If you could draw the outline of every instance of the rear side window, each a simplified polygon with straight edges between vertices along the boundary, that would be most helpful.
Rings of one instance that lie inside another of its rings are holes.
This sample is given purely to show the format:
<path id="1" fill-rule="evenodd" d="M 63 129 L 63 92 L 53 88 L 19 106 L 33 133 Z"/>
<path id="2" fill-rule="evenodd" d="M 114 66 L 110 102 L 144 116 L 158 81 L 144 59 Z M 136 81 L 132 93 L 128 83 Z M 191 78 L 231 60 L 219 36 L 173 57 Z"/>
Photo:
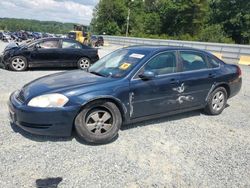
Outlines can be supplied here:
<path id="1" fill-rule="evenodd" d="M 205 59 L 201 54 L 194 52 L 182 52 L 184 51 L 180 52 L 180 55 L 183 67 L 183 71 L 187 71 L 198 70 L 207 69 L 208 67 L 207 63 L 206 63 Z"/>
<path id="2" fill-rule="evenodd" d="M 81 45 L 76 42 L 70 41 L 63 41 L 62 46 L 62 48 L 69 48 L 73 49 L 71 48 L 76 49 L 80 49 L 81 47 Z"/>
<path id="3" fill-rule="evenodd" d="M 162 53 L 156 56 L 152 59 L 145 65 L 144 70 L 152 71 L 156 73 L 157 75 L 161 75 L 165 74 L 174 73 L 176 72 L 176 57 L 174 52 L 164 52 L 166 53 Z"/>
<path id="4" fill-rule="evenodd" d="M 56 40 L 53 40 L 49 41 L 45 41 L 40 43 L 39 46 L 40 48 L 49 49 L 58 48 L 59 46 L 58 41 Z"/>
<path id="5" fill-rule="evenodd" d="M 49 49 L 54 48 L 58 48 L 59 47 L 58 42 L 57 40 L 49 40 L 39 43 L 39 47 L 42 48 Z"/>
<path id="6" fill-rule="evenodd" d="M 216 59 L 208 56 L 208 59 L 210 64 L 212 68 L 216 68 L 220 66 L 220 62 Z"/>

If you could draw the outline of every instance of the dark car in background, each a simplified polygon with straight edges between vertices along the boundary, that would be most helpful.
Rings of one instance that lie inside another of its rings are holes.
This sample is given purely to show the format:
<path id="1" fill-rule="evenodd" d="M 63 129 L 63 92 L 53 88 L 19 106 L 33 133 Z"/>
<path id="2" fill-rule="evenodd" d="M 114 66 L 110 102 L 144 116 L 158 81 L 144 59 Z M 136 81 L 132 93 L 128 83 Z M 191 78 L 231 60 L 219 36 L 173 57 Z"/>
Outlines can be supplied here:
<path id="1" fill-rule="evenodd" d="M 0 40 L 4 39 L 3 38 L 3 33 L 4 32 L 0 31 Z"/>
<path id="2" fill-rule="evenodd" d="M 104 38 L 101 36 L 92 35 L 91 38 L 91 42 L 92 46 L 96 47 L 103 46 L 104 46 Z"/>
<path id="3" fill-rule="evenodd" d="M 10 69 L 14 71 L 23 71 L 30 67 L 77 67 L 81 69 L 85 69 L 95 62 L 99 59 L 98 50 L 84 45 L 74 40 L 63 38 L 45 38 L 18 45 L 19 44 L 13 43 L 9 44 L 5 49 L 2 56 L 1 60 L 4 65 L 6 69 Z"/>
<path id="4" fill-rule="evenodd" d="M 90 67 L 87 72 L 83 71 L 70 71 L 63 73 L 58 73 L 37 79 L 11 94 L 9 103 L 10 115 L 12 121 L 23 129 L 32 133 L 44 135 L 69 136 L 74 128 L 80 137 L 90 142 L 101 143 L 109 141 L 116 136 L 122 124 L 130 123 L 163 116 L 199 109 L 204 109 L 208 114 L 217 115 L 223 111 L 227 103 L 228 99 L 236 95 L 240 90 L 242 81 L 240 68 L 236 65 L 227 64 L 222 61 L 211 54 L 207 52 L 191 48 L 156 46 L 136 46 L 120 49 L 104 57 Z"/>

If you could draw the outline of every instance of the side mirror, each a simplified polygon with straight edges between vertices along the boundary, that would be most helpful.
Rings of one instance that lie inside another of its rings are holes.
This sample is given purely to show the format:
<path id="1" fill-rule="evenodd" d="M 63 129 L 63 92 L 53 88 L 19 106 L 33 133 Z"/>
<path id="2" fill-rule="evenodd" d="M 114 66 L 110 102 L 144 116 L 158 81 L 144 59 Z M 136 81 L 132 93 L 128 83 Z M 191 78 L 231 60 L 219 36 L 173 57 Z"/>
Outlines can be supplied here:
<path id="1" fill-rule="evenodd" d="M 36 49 L 36 50 L 40 48 L 41 48 L 40 43 L 39 45 L 38 43 L 34 45 L 34 49 Z"/>
<path id="2" fill-rule="evenodd" d="M 154 78 L 155 78 L 156 74 L 152 71 L 145 71 L 138 76 L 143 80 L 150 80 Z"/>

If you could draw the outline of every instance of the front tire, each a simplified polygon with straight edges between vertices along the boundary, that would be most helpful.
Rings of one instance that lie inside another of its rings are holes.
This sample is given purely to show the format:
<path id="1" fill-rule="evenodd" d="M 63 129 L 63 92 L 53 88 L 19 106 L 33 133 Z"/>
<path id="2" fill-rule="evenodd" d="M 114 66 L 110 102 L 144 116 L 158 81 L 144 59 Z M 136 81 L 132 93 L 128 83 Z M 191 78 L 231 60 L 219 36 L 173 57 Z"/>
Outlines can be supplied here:
<path id="1" fill-rule="evenodd" d="M 22 56 L 17 56 L 13 57 L 10 61 L 10 62 L 9 66 L 12 71 L 24 71 L 26 70 L 28 66 L 26 58 Z"/>
<path id="2" fill-rule="evenodd" d="M 89 59 L 85 57 L 84 57 L 80 59 L 79 58 L 77 65 L 79 69 L 85 70 L 89 68 L 91 64 L 91 63 L 90 59 Z"/>
<path id="3" fill-rule="evenodd" d="M 94 143 L 107 143 L 110 141 L 117 135 L 122 123 L 122 120 L 120 111 L 116 105 L 114 103 L 103 100 L 99 100 L 101 101 L 96 101 L 89 104 L 85 106 L 83 110 L 79 113 L 75 120 L 75 125 L 76 131 L 80 138 L 86 140 L 87 142 Z"/>
<path id="4" fill-rule="evenodd" d="M 210 115 L 217 115 L 221 114 L 225 107 L 227 103 L 227 92 L 225 88 L 223 87 L 218 87 L 210 94 L 207 105 L 205 108 L 205 112 Z"/>

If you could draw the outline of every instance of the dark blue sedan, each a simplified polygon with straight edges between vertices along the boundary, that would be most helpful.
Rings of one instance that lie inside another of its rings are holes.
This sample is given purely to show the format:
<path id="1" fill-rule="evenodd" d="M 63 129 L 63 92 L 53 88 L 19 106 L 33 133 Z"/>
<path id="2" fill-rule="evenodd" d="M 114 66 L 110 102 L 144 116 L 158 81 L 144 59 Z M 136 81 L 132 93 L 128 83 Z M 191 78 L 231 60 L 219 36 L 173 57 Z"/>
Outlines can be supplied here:
<path id="1" fill-rule="evenodd" d="M 118 50 L 108 55 L 97 62 L 88 69 L 88 72 L 82 71 L 72 71 L 45 76 L 25 85 L 22 89 L 14 92 L 10 97 L 9 105 L 11 120 L 23 129 L 32 133 L 44 135 L 69 136 L 74 126 L 79 136 L 89 142 L 102 143 L 107 142 L 116 136 L 122 124 L 130 123 L 172 114 L 199 109 L 204 109 L 209 115 L 217 115 L 221 113 L 225 107 L 228 99 L 236 95 L 240 90 L 242 81 L 240 68 L 236 65 L 231 65 L 225 63 L 208 52 L 190 48 L 186 48 L 159 46 L 133 46 Z"/>

